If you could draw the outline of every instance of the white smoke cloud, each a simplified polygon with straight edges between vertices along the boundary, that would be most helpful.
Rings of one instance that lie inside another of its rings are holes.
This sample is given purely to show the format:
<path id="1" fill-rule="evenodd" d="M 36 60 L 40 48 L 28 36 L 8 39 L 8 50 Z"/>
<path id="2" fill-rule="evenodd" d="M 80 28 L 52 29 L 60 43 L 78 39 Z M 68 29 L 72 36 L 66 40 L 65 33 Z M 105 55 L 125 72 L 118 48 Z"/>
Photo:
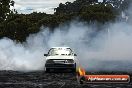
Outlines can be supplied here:
<path id="1" fill-rule="evenodd" d="M 38 51 L 36 48 L 36 51 L 31 51 L 31 49 L 28 49 L 21 44 L 17 44 L 11 40 L 6 38 L 2 39 L 0 41 L 0 66 L 1 64 L 0 69 L 3 70 L 34 70 L 42 68 L 39 66 L 41 66 L 40 63 L 41 65 L 44 61 L 41 54 L 41 50 Z"/>
<path id="2" fill-rule="evenodd" d="M 14 41 L 7 38 L 0 39 L 0 70 L 18 70 L 25 71 L 40 70 L 44 70 L 45 58 L 43 54 L 48 52 L 49 47 L 62 46 L 68 46 L 72 48 L 78 56 L 78 59 L 83 67 L 89 71 L 91 70 L 95 70 L 118 71 L 116 70 L 123 71 L 132 71 L 132 53 L 131 55 L 132 49 L 132 30 L 131 19 L 129 18 L 128 22 L 119 22 L 111 23 L 105 27 L 100 27 L 102 31 L 97 31 L 98 27 L 95 25 L 88 25 L 88 24 L 76 21 L 71 21 L 73 22 L 69 23 L 71 25 L 61 25 L 57 28 L 56 28 L 54 32 L 49 32 L 49 28 L 41 27 L 41 31 L 39 33 L 30 35 L 27 39 L 23 44 L 19 43 L 17 43 Z M 128 17 L 131 17 L 131 9 L 129 8 L 128 12 L 130 16 Z"/>
<path id="3" fill-rule="evenodd" d="M 88 70 L 128 70 L 126 71 L 130 70 L 131 66 L 130 66 L 132 59 L 132 53 L 131 55 L 132 49 L 132 45 L 131 47 L 132 41 L 132 29 L 131 31 L 132 26 L 130 24 L 122 22 L 113 23 L 101 30 L 107 30 L 105 31 L 96 32 L 97 27 L 96 29 L 95 25 L 87 25 L 83 23 L 74 21 L 68 26 L 67 25 L 63 25 L 57 28 L 56 31 L 51 33 L 48 28 L 46 28 L 42 27 L 40 32 L 39 33 L 30 35 L 27 39 L 25 43 L 21 44 L 13 41 L 7 38 L 4 38 L 0 40 L 0 70 L 20 70 L 24 71 L 39 70 L 44 70 L 45 58 L 43 54 L 48 52 L 49 47 L 60 46 L 68 46 L 72 48 L 77 53 L 80 64 Z"/>

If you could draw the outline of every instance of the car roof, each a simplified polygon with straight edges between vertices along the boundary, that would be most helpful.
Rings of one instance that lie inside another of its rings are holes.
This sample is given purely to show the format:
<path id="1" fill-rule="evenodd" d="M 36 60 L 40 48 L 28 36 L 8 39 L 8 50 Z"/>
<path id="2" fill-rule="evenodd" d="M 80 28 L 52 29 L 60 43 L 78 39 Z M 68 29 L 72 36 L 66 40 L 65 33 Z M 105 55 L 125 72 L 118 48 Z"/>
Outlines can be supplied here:
<path id="1" fill-rule="evenodd" d="M 59 49 L 60 48 L 64 49 L 69 48 L 71 47 L 51 47 L 54 48 Z"/>

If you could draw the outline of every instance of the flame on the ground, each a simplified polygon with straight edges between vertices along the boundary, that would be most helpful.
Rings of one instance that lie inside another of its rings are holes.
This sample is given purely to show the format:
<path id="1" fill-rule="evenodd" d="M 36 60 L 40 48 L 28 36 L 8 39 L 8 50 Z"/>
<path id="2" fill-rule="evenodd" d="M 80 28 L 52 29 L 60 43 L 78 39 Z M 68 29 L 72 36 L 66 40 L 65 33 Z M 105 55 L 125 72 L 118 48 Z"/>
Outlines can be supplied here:
<path id="1" fill-rule="evenodd" d="M 80 76 L 84 76 L 85 74 L 85 70 L 82 68 L 80 66 L 78 71 Z"/>

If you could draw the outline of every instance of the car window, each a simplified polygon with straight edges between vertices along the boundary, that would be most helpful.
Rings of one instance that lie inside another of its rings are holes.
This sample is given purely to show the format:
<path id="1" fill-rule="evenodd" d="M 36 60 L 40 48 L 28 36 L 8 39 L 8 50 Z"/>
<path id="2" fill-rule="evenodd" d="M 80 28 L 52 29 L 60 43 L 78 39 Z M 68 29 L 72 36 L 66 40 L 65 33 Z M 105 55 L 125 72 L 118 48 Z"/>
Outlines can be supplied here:
<path id="1" fill-rule="evenodd" d="M 48 54 L 53 56 L 54 55 L 68 55 L 72 54 L 72 50 L 69 48 L 64 49 L 60 48 L 60 49 L 59 49 L 54 48 L 50 49 Z"/>

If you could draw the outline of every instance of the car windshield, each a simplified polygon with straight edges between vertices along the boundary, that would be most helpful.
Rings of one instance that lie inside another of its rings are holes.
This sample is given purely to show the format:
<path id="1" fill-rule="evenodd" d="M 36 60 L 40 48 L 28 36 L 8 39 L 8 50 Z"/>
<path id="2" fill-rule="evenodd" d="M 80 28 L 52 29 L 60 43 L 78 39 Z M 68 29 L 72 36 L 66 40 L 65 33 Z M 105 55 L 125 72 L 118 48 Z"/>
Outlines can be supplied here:
<path id="1" fill-rule="evenodd" d="M 72 54 L 72 50 L 69 48 L 61 49 L 63 48 L 55 49 L 57 48 L 53 48 L 51 49 L 50 49 L 48 54 L 52 56 L 57 55 L 71 55 Z"/>

